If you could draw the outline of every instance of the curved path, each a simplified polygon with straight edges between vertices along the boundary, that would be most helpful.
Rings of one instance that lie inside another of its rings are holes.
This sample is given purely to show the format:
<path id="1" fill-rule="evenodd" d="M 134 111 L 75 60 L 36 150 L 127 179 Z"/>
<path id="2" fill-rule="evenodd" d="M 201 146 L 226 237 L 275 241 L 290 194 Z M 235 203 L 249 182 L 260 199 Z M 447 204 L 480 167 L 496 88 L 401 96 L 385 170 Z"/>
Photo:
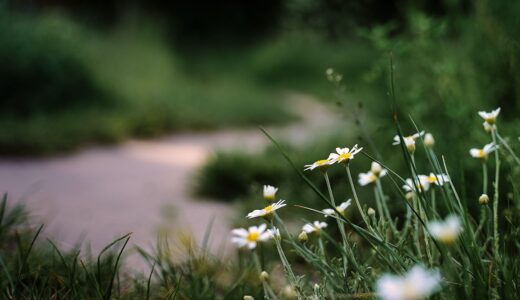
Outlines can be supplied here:
<path id="1" fill-rule="evenodd" d="M 159 233 L 185 232 L 191 234 L 196 241 L 201 242 L 210 220 L 214 217 L 210 250 L 228 248 L 229 232 L 228 220 L 232 214 L 230 205 L 206 199 L 194 199 L 189 190 L 191 178 L 213 153 L 220 150 L 240 150 L 250 152 L 261 151 L 269 142 L 257 128 L 244 129 L 224 129 L 211 132 L 201 132 L 174 134 L 157 140 L 131 141 L 116 146 L 92 148 L 65 156 L 41 159 L 0 159 L 0 192 L 9 192 L 10 201 L 24 202 L 33 216 L 32 221 L 46 223 L 44 234 L 65 249 L 72 248 L 79 242 L 91 247 L 93 253 L 97 253 L 115 238 L 132 231 L 131 244 L 149 248 L 156 240 Z M 323 105 L 305 95 L 291 94 L 286 103 L 301 117 L 301 121 L 282 127 L 267 128 L 276 136 L 301 145 L 307 138 L 331 129 L 339 122 L 338 116 L 330 111 Z M 131 265 L 138 266 L 140 258 L 133 255 Z"/>

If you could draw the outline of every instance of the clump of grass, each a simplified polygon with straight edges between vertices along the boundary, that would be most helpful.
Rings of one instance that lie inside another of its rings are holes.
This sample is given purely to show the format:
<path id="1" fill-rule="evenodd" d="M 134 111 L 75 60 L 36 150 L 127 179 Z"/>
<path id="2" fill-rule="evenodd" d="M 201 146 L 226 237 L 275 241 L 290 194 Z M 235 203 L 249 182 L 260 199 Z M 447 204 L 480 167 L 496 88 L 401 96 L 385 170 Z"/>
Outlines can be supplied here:
<path id="1" fill-rule="evenodd" d="M 301 206 L 299 199 L 292 208 L 281 201 L 250 213 L 247 218 L 263 217 L 265 223 L 271 230 L 266 238 L 262 227 L 250 227 L 248 232 L 238 228 L 233 232 L 237 245 L 252 248 L 251 260 L 259 261 L 256 248 L 268 238 L 273 239 L 283 267 L 287 285 L 285 289 L 273 288 L 269 282 L 258 282 L 264 289 L 264 298 L 271 299 L 294 297 L 289 299 L 370 298 L 379 297 L 383 299 L 422 299 L 434 294 L 439 299 L 482 297 L 497 299 L 513 299 L 517 293 L 520 261 L 514 253 L 519 249 L 514 244 L 520 232 L 517 228 L 519 214 L 515 180 L 509 180 L 507 187 L 508 201 L 516 207 L 512 209 L 502 205 L 501 174 L 508 178 L 517 178 L 520 161 L 508 141 L 499 134 L 498 110 L 491 113 L 479 113 L 484 119 L 490 145 L 483 150 L 471 150 L 474 162 L 483 166 L 483 180 L 472 184 L 472 189 L 477 185 L 482 192 L 480 197 L 470 197 L 460 193 L 444 157 L 437 156 L 435 148 L 442 140 L 442 136 L 436 140 L 417 128 L 412 135 L 404 135 L 394 112 L 396 122 L 395 153 L 400 149 L 406 170 L 398 173 L 371 153 L 357 148 L 337 148 L 334 153 L 307 167 L 324 176 L 326 189 L 319 188 L 302 170 L 303 166 L 295 163 L 277 142 L 266 133 L 290 164 L 299 178 L 317 195 L 323 205 Z M 358 157 L 362 154 L 373 161 L 371 171 L 359 175 L 359 184 L 372 188 L 374 201 L 371 205 L 358 195 L 358 187 L 352 175 L 351 167 L 359 163 Z M 299 233 L 287 228 L 286 221 L 278 212 L 302 209 L 314 212 L 318 221 L 305 224 Z M 350 199 L 338 207 L 334 192 L 336 186 L 346 183 Z M 305 261 L 306 269 L 294 268 L 299 263 L 287 259 L 286 252 L 294 252 Z M 340 181 L 331 181 L 327 174 L 333 169 L 342 169 L 343 175 Z M 336 238 L 326 231 L 336 223 L 341 234 Z M 401 213 L 388 209 L 388 203 L 403 207 Z M 259 274 L 262 269 L 269 272 L 269 267 L 258 263 Z M 465 153 L 449 153 L 460 158 L 469 155 Z M 501 169 L 507 160 L 508 168 L 502 174 Z M 472 212 L 475 205 L 480 205 L 480 212 Z M 494 172 L 487 173 L 488 164 Z M 391 96 L 395 93 L 392 81 Z"/>

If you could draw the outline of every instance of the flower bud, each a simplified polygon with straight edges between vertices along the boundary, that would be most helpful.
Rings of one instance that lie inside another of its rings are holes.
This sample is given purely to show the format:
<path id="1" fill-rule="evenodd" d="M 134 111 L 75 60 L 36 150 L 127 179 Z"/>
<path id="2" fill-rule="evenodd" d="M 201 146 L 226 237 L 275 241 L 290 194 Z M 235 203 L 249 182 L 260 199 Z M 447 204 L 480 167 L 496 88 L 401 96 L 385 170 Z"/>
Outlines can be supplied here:
<path id="1" fill-rule="evenodd" d="M 412 192 L 407 192 L 405 195 L 406 200 L 411 201 L 413 199 L 414 195 L 414 193 Z"/>
<path id="2" fill-rule="evenodd" d="M 255 299 L 251 296 L 247 295 L 242 298 L 245 300 L 253 300 Z"/>
<path id="3" fill-rule="evenodd" d="M 308 236 L 306 232 L 304 231 L 302 231 L 298 236 L 298 240 L 303 243 L 307 241 L 308 240 Z"/>
<path id="4" fill-rule="evenodd" d="M 489 202 L 489 196 L 486 194 L 482 194 L 479 198 L 479 204 L 482 205 L 487 205 Z"/>
<path id="5" fill-rule="evenodd" d="M 293 287 L 289 286 L 285 286 L 282 292 L 282 293 L 286 299 L 291 299 L 289 300 L 297 299 L 297 294 Z"/>
<path id="6" fill-rule="evenodd" d="M 371 208 L 368 208 L 367 212 L 369 216 L 375 215 L 375 213 L 376 213 L 374 209 L 370 207 Z"/>
<path id="7" fill-rule="evenodd" d="M 259 277 L 262 282 L 268 281 L 269 279 L 269 274 L 265 271 L 263 271 L 261 272 Z"/>
<path id="8" fill-rule="evenodd" d="M 372 162 L 371 167 L 371 171 L 374 175 L 379 176 L 379 174 L 380 174 L 382 170 L 382 166 L 378 163 L 376 162 Z"/>
<path id="9" fill-rule="evenodd" d="M 410 154 L 413 154 L 415 152 L 416 146 L 415 148 L 415 143 L 409 143 L 407 144 L 406 145 L 407 149 Z"/>
<path id="10" fill-rule="evenodd" d="M 435 144 L 435 140 L 432 134 L 431 133 L 427 133 L 424 138 L 424 142 L 425 146 L 430 147 L 428 148 L 433 148 L 433 147 Z"/>

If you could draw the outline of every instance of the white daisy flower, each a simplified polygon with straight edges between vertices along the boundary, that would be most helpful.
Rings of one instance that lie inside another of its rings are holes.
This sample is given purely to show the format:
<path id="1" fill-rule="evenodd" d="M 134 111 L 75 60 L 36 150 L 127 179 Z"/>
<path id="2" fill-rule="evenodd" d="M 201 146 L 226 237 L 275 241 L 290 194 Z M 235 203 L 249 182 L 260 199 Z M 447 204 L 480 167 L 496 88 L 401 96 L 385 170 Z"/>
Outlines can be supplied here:
<path id="1" fill-rule="evenodd" d="M 311 170 L 313 170 L 317 168 L 320 169 L 325 169 L 335 163 L 335 160 L 331 158 L 331 155 L 328 155 L 330 156 L 326 159 L 319 160 L 314 162 L 315 163 L 309 164 L 304 166 L 304 171 Z"/>
<path id="2" fill-rule="evenodd" d="M 448 176 L 445 174 L 437 174 L 431 173 L 428 175 L 418 175 L 421 185 L 425 185 L 425 184 L 441 186 L 445 183 L 450 181 Z"/>
<path id="3" fill-rule="evenodd" d="M 387 170 L 382 168 L 382 166 L 378 163 L 374 161 L 371 164 L 371 169 L 370 171 L 375 174 L 381 177 L 386 175 L 387 171 Z"/>
<path id="4" fill-rule="evenodd" d="M 255 210 L 249 213 L 247 216 L 248 219 L 259 217 L 267 217 L 271 216 L 273 212 L 287 205 L 283 203 L 285 202 L 285 200 L 281 200 L 279 201 L 259 210 Z"/>
<path id="5" fill-rule="evenodd" d="M 417 190 L 425 192 L 429 190 L 430 186 L 430 185 L 429 181 L 425 180 L 420 180 L 419 178 L 419 182 L 414 186 L 414 182 L 412 179 L 408 178 L 406 180 L 406 184 L 402 186 L 405 191 L 408 192 L 415 192 L 417 188 Z"/>
<path id="6" fill-rule="evenodd" d="M 496 151 L 499 147 L 499 146 L 492 142 L 493 143 L 486 144 L 482 149 L 472 148 L 469 152 L 472 157 L 486 160 L 491 152 Z"/>
<path id="7" fill-rule="evenodd" d="M 348 200 L 342 203 L 338 206 L 337 205 L 336 209 L 341 215 L 344 215 L 345 210 L 351 205 L 352 199 L 348 199 Z M 335 209 L 328 208 L 322 210 L 325 215 L 325 217 L 329 216 L 333 216 L 337 213 L 333 210 Z"/>
<path id="8" fill-rule="evenodd" d="M 308 234 L 315 232 L 318 234 L 320 233 L 322 229 L 327 227 L 328 226 L 327 223 L 323 222 L 315 221 L 313 223 L 309 223 L 305 224 L 302 228 L 303 232 L 307 233 Z"/>
<path id="9" fill-rule="evenodd" d="M 353 156 L 360 152 L 364 148 L 358 148 L 358 146 L 356 143 L 351 149 L 347 148 L 343 148 L 337 147 L 336 150 L 337 153 L 332 153 L 329 155 L 329 159 L 333 159 L 335 161 L 333 162 L 343 163 L 347 163 L 355 157 Z"/>
<path id="10" fill-rule="evenodd" d="M 488 133 L 490 133 L 497 128 L 495 124 L 489 124 L 489 123 L 485 121 L 484 123 L 483 121 L 483 126 L 485 131 Z"/>
<path id="11" fill-rule="evenodd" d="M 426 298 L 433 294 L 440 288 L 441 278 L 438 270 L 429 270 L 420 265 L 416 265 L 403 276 L 399 276 L 390 274 L 385 274 L 379 278 L 376 284 L 376 292 L 379 297 L 384 300 L 417 300 Z"/>
<path id="12" fill-rule="evenodd" d="M 501 108 L 500 107 L 490 112 L 480 111 L 478 113 L 485 121 L 485 122 L 490 124 L 491 125 L 495 124 L 497 118 L 500 112 Z"/>
<path id="13" fill-rule="evenodd" d="M 422 131 L 409 136 L 403 136 L 403 139 L 406 147 L 411 154 L 415 151 L 415 140 L 423 136 L 426 132 Z M 392 145 L 399 145 L 401 141 L 400 137 L 399 135 L 395 135 L 393 139 L 394 141 Z"/>
<path id="14" fill-rule="evenodd" d="M 241 248 L 246 247 L 252 249 L 256 248 L 258 242 L 266 241 L 272 238 L 272 233 L 266 230 L 266 224 L 263 224 L 259 226 L 252 226 L 247 230 L 243 228 L 233 229 L 232 232 L 233 236 L 231 241 Z"/>
<path id="15" fill-rule="evenodd" d="M 263 196 L 266 200 L 273 201 L 276 195 L 276 193 L 278 190 L 279 189 L 275 187 L 270 185 L 264 185 L 263 188 Z"/>
<path id="16" fill-rule="evenodd" d="M 271 236 L 272 238 L 279 239 L 281 238 L 280 230 L 277 228 L 275 227 L 271 229 L 267 229 L 267 231 Z"/>
<path id="17" fill-rule="evenodd" d="M 427 224 L 428 230 L 433 237 L 435 239 L 444 244 L 453 244 L 456 240 L 462 230 L 460 218 L 455 215 L 450 215 L 443 221 L 432 221 Z"/>
<path id="18" fill-rule="evenodd" d="M 358 176 L 358 183 L 362 186 L 368 185 L 368 184 L 376 182 L 378 178 L 385 176 L 387 174 L 387 170 L 382 168 L 381 165 L 376 162 L 372 162 L 371 169 L 369 172 L 364 173 L 360 173 Z"/>

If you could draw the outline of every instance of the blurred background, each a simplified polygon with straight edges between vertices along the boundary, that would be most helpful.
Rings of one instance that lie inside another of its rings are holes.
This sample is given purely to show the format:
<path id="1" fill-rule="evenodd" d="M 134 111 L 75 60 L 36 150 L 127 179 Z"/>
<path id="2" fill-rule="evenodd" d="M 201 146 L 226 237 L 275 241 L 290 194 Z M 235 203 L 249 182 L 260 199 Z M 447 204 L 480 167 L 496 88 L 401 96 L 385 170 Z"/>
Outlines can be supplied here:
<path id="1" fill-rule="evenodd" d="M 225 236 L 230 225 L 222 216 L 254 206 L 263 184 L 280 185 L 282 198 L 312 204 L 316 200 L 255 127 L 267 126 L 302 166 L 323 157 L 335 147 L 359 143 L 398 170 L 405 168 L 391 143 L 395 130 L 391 116 L 392 104 L 388 96 L 390 59 L 393 63 L 397 98 L 397 109 L 406 132 L 415 131 L 409 117 L 437 138 L 437 148 L 452 165 L 455 180 L 476 180 L 473 170 L 481 167 L 466 160 L 469 147 L 482 146 L 488 139 L 476 112 L 501 106 L 500 127 L 502 135 L 518 138 L 518 116 L 520 105 L 520 1 L 510 0 L 376 1 L 331 0 L 113 1 L 0 1 L 0 171 L 0 189 L 29 204 L 30 210 L 55 223 L 54 232 L 70 245 L 84 233 L 90 242 L 100 235 L 99 246 L 119 233 L 133 231 L 146 243 L 163 218 L 185 218 L 184 222 L 166 223 L 162 228 L 182 227 L 187 224 L 201 236 L 212 216 L 217 216 L 214 226 Z M 339 84 L 329 82 L 324 73 L 330 67 L 344 76 Z M 359 164 L 359 172 L 368 169 L 368 160 Z M 477 195 L 479 191 L 467 190 L 468 197 Z M 337 190 L 343 199 L 346 186 Z"/>

